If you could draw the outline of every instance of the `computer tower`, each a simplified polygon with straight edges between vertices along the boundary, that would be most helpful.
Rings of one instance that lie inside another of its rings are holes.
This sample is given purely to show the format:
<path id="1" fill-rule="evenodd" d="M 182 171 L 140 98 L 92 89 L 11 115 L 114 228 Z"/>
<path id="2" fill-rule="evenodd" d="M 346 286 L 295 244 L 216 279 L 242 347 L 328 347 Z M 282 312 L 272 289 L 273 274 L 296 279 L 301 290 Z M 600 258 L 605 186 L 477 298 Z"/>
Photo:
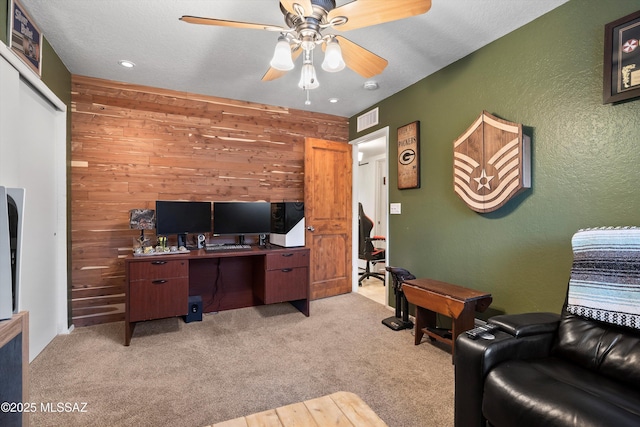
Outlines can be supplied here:
<path id="1" fill-rule="evenodd" d="M 288 247 L 296 247 L 305 245 L 305 227 L 304 206 L 304 202 L 277 202 L 271 204 L 271 223 L 270 242 L 279 246 Z"/>
<path id="2" fill-rule="evenodd" d="M 188 323 L 196 321 L 202 321 L 202 313 L 203 309 L 201 296 L 188 296 L 188 312 L 185 318 L 185 322 Z"/>

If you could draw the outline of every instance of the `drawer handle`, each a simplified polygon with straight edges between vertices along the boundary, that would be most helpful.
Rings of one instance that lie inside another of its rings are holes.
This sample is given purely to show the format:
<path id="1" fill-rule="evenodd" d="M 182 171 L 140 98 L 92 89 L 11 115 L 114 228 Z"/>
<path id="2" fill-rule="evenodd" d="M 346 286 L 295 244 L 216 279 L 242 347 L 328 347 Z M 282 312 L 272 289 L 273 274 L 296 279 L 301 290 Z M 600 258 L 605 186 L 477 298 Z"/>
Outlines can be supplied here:
<path id="1" fill-rule="evenodd" d="M 290 257 L 294 255 L 293 253 L 286 253 L 281 255 L 284 257 Z"/>
<path id="2" fill-rule="evenodd" d="M 167 282 L 167 280 L 161 279 L 159 280 L 153 280 L 152 283 L 155 284 L 163 284 Z"/>
<path id="3" fill-rule="evenodd" d="M 281 272 L 290 272 L 294 270 L 291 268 L 284 268 L 286 269 L 281 269 Z"/>
<path id="4" fill-rule="evenodd" d="M 150 264 L 157 265 L 163 265 L 167 263 L 167 261 L 154 261 Z"/>

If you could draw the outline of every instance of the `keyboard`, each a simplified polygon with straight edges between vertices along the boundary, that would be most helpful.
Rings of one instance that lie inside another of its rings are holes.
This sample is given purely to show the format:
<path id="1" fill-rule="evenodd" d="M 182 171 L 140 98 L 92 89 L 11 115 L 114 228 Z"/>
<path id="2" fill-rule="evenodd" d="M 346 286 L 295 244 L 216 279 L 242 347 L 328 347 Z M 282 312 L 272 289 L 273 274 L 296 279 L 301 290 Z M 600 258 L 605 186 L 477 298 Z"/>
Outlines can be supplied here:
<path id="1" fill-rule="evenodd" d="M 221 251 L 228 250 L 251 249 L 251 246 L 247 244 L 227 244 L 211 245 L 207 244 L 205 248 L 208 251 Z"/>

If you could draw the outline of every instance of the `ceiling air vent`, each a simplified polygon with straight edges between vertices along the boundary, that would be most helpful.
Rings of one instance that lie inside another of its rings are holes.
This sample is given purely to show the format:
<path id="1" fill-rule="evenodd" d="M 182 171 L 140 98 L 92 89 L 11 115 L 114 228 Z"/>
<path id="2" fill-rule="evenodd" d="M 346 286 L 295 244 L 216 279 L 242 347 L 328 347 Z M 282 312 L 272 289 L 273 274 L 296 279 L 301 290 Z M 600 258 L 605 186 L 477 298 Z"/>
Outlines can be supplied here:
<path id="1" fill-rule="evenodd" d="M 378 108 L 377 108 L 363 114 L 357 118 L 357 132 L 359 132 L 374 126 L 379 123 L 378 114 Z"/>

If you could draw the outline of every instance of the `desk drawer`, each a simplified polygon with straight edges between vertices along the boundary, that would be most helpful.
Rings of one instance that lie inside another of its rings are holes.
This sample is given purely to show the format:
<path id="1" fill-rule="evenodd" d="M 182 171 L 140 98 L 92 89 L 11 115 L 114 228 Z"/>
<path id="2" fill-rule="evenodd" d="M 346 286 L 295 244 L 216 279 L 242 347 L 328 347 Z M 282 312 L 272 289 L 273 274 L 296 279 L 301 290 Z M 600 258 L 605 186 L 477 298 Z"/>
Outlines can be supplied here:
<path id="1" fill-rule="evenodd" d="M 305 250 L 303 251 L 300 250 L 296 251 L 290 251 L 270 254 L 266 255 L 266 270 L 276 270 L 285 268 L 308 267 L 309 265 L 309 252 Z"/>
<path id="2" fill-rule="evenodd" d="M 188 264 L 187 260 L 150 260 L 142 262 L 131 262 L 129 265 L 129 281 L 165 279 L 180 277 L 188 277 Z"/>
<path id="3" fill-rule="evenodd" d="M 167 279 L 141 280 L 130 283 L 129 290 L 129 320 L 131 322 L 186 315 L 188 310 L 188 278 L 169 278 Z"/>
<path id="4" fill-rule="evenodd" d="M 267 304 L 304 299 L 308 297 L 308 288 L 309 286 L 308 267 L 302 267 L 298 268 L 286 268 L 278 270 L 266 271 L 266 283 L 263 303 Z"/>

